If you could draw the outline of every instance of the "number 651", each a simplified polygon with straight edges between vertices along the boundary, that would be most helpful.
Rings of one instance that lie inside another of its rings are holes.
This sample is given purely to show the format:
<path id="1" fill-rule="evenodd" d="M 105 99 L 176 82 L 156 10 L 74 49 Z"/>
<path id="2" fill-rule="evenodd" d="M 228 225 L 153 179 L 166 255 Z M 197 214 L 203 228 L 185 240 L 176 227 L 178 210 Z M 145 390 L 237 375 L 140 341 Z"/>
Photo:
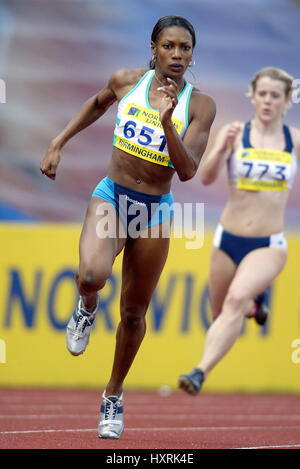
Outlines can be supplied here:
<path id="1" fill-rule="evenodd" d="M 151 135 L 154 133 L 154 129 L 143 126 L 140 132 L 139 137 L 137 140 L 139 144 L 146 146 L 152 143 L 152 137 Z M 133 121 L 127 121 L 124 126 L 124 136 L 129 139 L 134 138 L 136 133 L 136 123 Z M 166 139 L 164 135 L 161 135 L 160 138 L 162 141 L 158 151 L 162 153 L 166 145 Z"/>

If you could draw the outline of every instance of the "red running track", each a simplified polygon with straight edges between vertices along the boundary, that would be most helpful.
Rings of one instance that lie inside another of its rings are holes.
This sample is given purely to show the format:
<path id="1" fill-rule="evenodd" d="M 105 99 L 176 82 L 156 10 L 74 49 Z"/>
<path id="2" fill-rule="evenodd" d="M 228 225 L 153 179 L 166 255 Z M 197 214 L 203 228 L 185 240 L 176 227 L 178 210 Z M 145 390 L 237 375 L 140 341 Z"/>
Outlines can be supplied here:
<path id="1" fill-rule="evenodd" d="M 166 397 L 153 392 L 124 391 L 124 406 L 125 430 L 120 440 L 102 440 L 97 437 L 98 414 L 101 400 L 101 391 L 78 390 L 0 389 L 0 449 L 174 449 L 232 449 L 247 448 L 251 449 L 300 448 L 300 395 L 293 395 L 199 394 L 196 398 L 180 392 L 174 392 Z"/>

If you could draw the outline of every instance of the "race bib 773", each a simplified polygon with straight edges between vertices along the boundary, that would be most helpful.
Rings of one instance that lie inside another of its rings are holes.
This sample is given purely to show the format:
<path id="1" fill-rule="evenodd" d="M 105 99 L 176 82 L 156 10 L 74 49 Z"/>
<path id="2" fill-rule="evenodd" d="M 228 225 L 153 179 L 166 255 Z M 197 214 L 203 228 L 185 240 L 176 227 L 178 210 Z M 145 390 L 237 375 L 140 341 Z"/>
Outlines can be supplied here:
<path id="1" fill-rule="evenodd" d="M 237 158 L 237 170 L 238 176 L 237 187 L 240 189 L 258 191 L 282 191 L 286 190 L 287 185 L 291 172 L 291 165 L 292 157 L 291 153 L 283 151 L 270 150 L 255 148 L 245 148 L 238 151 Z"/>

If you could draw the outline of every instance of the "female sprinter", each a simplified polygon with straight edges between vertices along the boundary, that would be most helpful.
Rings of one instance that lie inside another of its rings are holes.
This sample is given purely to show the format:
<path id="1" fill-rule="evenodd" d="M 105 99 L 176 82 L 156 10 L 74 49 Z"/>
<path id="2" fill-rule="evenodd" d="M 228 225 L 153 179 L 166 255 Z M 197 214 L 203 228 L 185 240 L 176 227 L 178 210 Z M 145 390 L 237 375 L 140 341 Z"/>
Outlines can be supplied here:
<path id="1" fill-rule="evenodd" d="M 143 339 L 146 327 L 145 314 L 167 258 L 170 237 L 162 234 L 163 224 L 171 224 L 173 196 L 170 190 L 172 177 L 176 172 L 182 182 L 194 177 L 207 144 L 210 129 L 215 116 L 215 105 L 212 99 L 185 81 L 184 74 L 191 62 L 196 39 L 193 27 L 185 18 L 177 16 L 170 16 L 159 19 L 153 30 L 151 40 L 152 59 L 149 70 L 118 70 L 99 93 L 88 100 L 58 137 L 53 140 L 41 164 L 41 171 L 49 177 L 55 179 L 61 149 L 71 137 L 100 118 L 114 102 L 118 102 L 118 106 L 112 153 L 107 175 L 95 188 L 88 206 L 79 246 L 80 261 L 75 276 L 80 297 L 78 305 L 67 327 L 67 347 L 72 354 L 79 355 L 85 350 L 94 321 L 98 303 L 98 291 L 102 289 L 110 275 L 115 258 L 124 248 L 120 307 L 121 319 L 117 329 L 115 353 L 111 376 L 103 394 L 98 429 L 98 437 L 116 439 L 120 437 L 124 429 L 122 399 L 123 383 Z M 160 228 L 159 236 L 151 236 L 150 230 L 155 225 Z M 110 226 L 109 233 L 102 228 L 107 221 Z M 137 210 L 144 213 L 142 217 L 133 217 Z"/>
<path id="2" fill-rule="evenodd" d="M 293 78 L 281 69 L 268 67 L 259 71 L 253 78 L 250 89 L 250 96 L 255 112 L 253 119 L 247 123 L 235 122 L 224 126 L 217 137 L 214 147 L 204 160 L 200 170 L 201 181 L 205 185 L 215 181 L 223 166 L 227 163 L 229 184 L 229 199 L 225 207 L 215 233 L 211 258 L 209 286 L 213 322 L 207 333 L 203 355 L 197 367 L 188 374 L 184 374 L 179 377 L 179 388 L 194 396 L 199 391 L 204 380 L 212 369 L 230 349 L 240 334 L 244 316 L 254 316 L 258 324 L 263 324 L 267 319 L 266 297 L 264 293 L 283 269 L 287 258 L 287 245 L 283 230 L 285 208 L 297 167 L 297 160 L 300 156 L 300 131 L 294 127 L 289 128 L 282 123 L 282 119 L 289 105 L 293 89 Z"/>

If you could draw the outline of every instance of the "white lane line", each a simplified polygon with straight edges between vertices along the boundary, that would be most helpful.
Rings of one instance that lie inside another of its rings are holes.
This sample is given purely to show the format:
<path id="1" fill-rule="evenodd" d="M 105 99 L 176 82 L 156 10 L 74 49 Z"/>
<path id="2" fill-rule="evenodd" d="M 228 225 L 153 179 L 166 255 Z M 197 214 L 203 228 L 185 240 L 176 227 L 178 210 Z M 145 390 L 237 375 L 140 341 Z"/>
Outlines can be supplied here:
<path id="1" fill-rule="evenodd" d="M 260 414 L 255 415 L 241 414 L 237 415 L 223 414 L 195 414 L 191 415 L 187 414 L 143 414 L 138 413 L 136 414 L 131 414 L 126 411 L 126 419 L 146 419 L 153 420 L 157 419 L 180 420 L 219 420 L 242 421 L 258 421 L 256 420 L 270 421 L 279 420 L 296 421 L 300 421 L 300 414 L 296 415 L 286 414 L 285 415 L 281 414 L 268 415 Z M 9 420 L 34 419 L 65 419 L 94 418 L 98 418 L 97 412 L 81 414 L 80 413 L 74 414 L 61 413 L 57 414 L 4 414 L 0 415 L 0 419 L 4 420 L 9 419 Z"/>
<path id="2" fill-rule="evenodd" d="M 233 449 L 255 449 L 253 450 L 260 449 L 269 449 L 286 448 L 299 448 L 300 446 L 300 444 L 295 444 L 291 445 L 287 444 L 288 445 L 276 445 L 264 446 L 250 447 L 232 448 Z"/>
<path id="3" fill-rule="evenodd" d="M 11 415 L 13 414 L 5 415 L 0 415 L 0 419 L 5 420 L 7 419 L 12 420 L 23 420 L 56 419 L 61 419 L 62 421 L 65 419 L 80 419 L 84 418 L 89 419 L 93 419 L 98 418 L 98 417 L 97 413 L 89 414 L 63 414 L 59 413 L 61 414 L 25 414 Z"/>
<path id="4" fill-rule="evenodd" d="M 235 406 L 230 403 L 222 405 L 207 405 L 204 401 L 200 401 L 182 402 L 177 405 L 171 403 L 159 401 L 152 404 L 146 403 L 141 403 L 140 406 L 135 403 L 125 400 L 126 409 L 131 410 L 137 410 L 141 406 L 142 409 L 146 411 L 152 412 L 153 408 L 162 409 L 167 405 L 170 412 L 177 412 L 179 407 L 184 410 L 190 411 L 191 409 L 203 412 L 223 412 L 229 408 L 231 413 L 235 413 L 237 411 L 250 413 L 257 411 L 268 414 L 274 412 L 274 405 L 269 405 L 261 406 L 257 405 L 253 406 L 249 405 L 241 405 Z M 0 410 L 9 408 L 14 409 L 42 409 L 46 410 L 55 409 L 67 409 L 71 407 L 84 405 L 87 409 L 93 409 L 98 406 L 100 406 L 101 398 L 94 402 L 95 404 L 83 402 L 68 402 L 46 403 L 45 402 L 33 404 L 32 401 L 27 403 L 17 403 L 9 402 L 5 403 L 0 401 Z M 289 412 L 294 413 L 299 409 L 300 399 L 297 403 L 282 405 L 276 405 L 276 410 L 278 413 L 285 413 Z"/>
<path id="5" fill-rule="evenodd" d="M 299 405 L 295 406 L 286 406 L 282 407 L 276 405 L 276 414 L 274 414 L 274 406 L 270 407 L 265 407 L 261 409 L 258 407 L 253 408 L 250 406 L 243 408 L 243 406 L 239 406 L 238 409 L 238 413 L 234 413 L 238 408 L 231 406 L 206 406 L 205 404 L 194 401 L 194 402 L 177 405 L 159 403 L 151 405 L 142 405 L 141 411 L 137 405 L 125 402 L 125 406 L 126 412 L 141 413 L 145 414 L 146 412 L 153 413 L 153 409 L 154 407 L 157 413 L 165 413 L 166 405 L 169 413 L 172 414 L 178 412 L 179 407 L 182 413 L 194 414 L 199 413 L 204 417 L 207 415 L 243 415 L 247 416 L 254 415 L 261 415 L 268 419 L 268 415 L 297 415 L 297 410 L 299 413 Z M 4 405 L 0 405 L 0 413 L 8 410 L 24 412 L 24 410 L 28 411 L 32 411 L 41 409 L 43 412 L 53 410 L 62 411 L 65 413 L 77 406 L 71 403 L 58 404 L 47 404 L 43 403 L 39 404 L 17 404 L 9 403 Z M 84 409 L 88 411 L 94 411 L 100 407 L 100 400 L 94 404 L 84 404 Z M 224 414 L 228 409 L 228 413 Z"/>
<path id="6" fill-rule="evenodd" d="M 266 431 L 271 431 L 294 430 L 300 430 L 300 426 L 280 426 L 224 426 L 202 427 L 156 427 L 126 428 L 125 432 L 126 431 L 139 432 L 143 432 L 178 431 L 190 432 L 205 431 L 259 431 L 257 430 Z M 93 429 L 50 429 L 28 430 L 22 430 L 0 431 L 0 435 L 9 434 L 21 434 L 40 433 L 73 432 L 85 432 L 96 431 L 94 427 Z"/>
<path id="7" fill-rule="evenodd" d="M 65 433 L 72 432 L 95 432 L 98 430 L 94 428 L 95 429 L 50 429 L 32 430 L 12 431 L 0 431 L 0 435 L 3 434 L 27 434 L 46 433 L 58 433 L 67 432 Z"/>

